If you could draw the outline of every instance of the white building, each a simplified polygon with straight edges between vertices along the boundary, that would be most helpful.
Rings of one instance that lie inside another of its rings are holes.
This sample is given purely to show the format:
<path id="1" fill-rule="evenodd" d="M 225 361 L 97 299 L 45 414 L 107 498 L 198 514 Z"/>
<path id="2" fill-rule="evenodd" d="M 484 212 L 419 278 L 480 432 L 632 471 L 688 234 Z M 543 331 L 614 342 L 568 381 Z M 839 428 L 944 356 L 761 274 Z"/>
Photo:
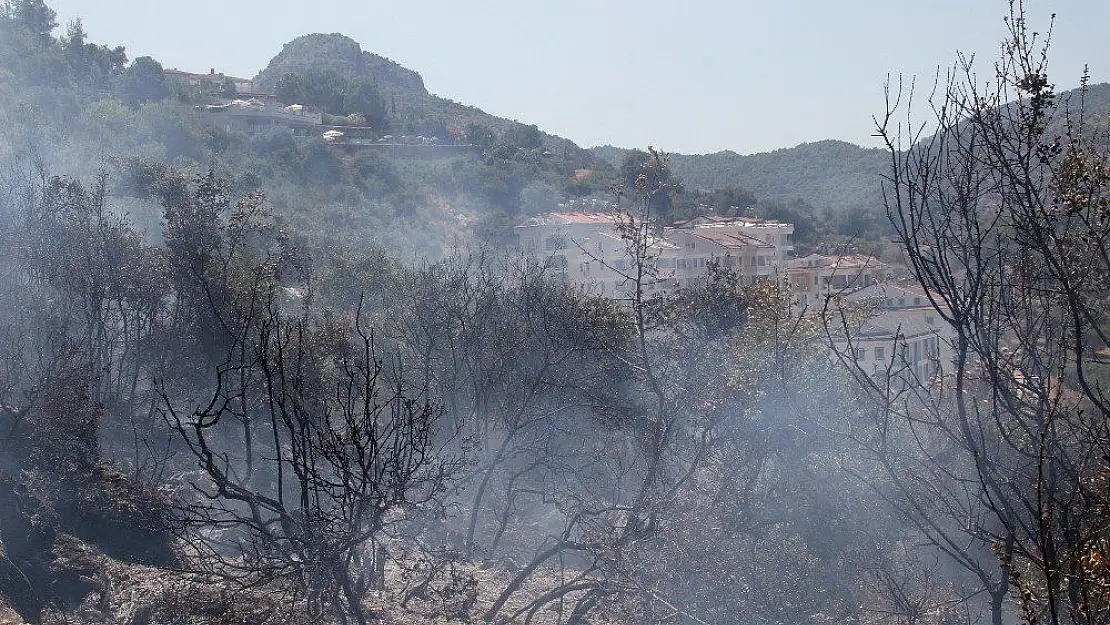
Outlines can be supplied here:
<path id="1" fill-rule="evenodd" d="M 822 306 L 825 297 L 884 281 L 890 272 L 890 268 L 871 256 L 851 255 L 830 256 L 815 254 L 806 256 L 788 261 L 785 269 L 797 308 L 813 310 Z"/>
<path id="2" fill-rule="evenodd" d="M 898 376 L 907 376 L 923 381 L 931 379 L 940 371 L 950 371 L 954 353 L 952 345 L 953 329 L 942 318 L 924 292 L 916 288 L 889 284 L 874 284 L 837 297 L 835 305 L 830 307 L 834 349 L 854 360 L 866 373 L 878 375 L 887 371 Z M 843 333 L 844 319 L 848 320 L 847 336 L 835 336 Z"/>
<path id="3" fill-rule="evenodd" d="M 762 279 L 773 279 L 788 259 L 793 249 L 793 224 L 748 219 L 734 220 L 702 217 L 666 228 L 649 242 L 653 278 L 648 287 L 653 290 L 668 290 L 691 286 L 706 277 L 709 265 L 714 262 L 734 270 L 750 284 Z M 626 297 L 631 286 L 627 241 L 621 237 L 616 217 L 609 213 L 571 213 L 567 212 L 535 217 L 516 227 L 519 245 L 525 253 L 546 258 L 551 268 L 562 273 L 569 282 L 586 290 L 617 297 Z"/>
<path id="4" fill-rule="evenodd" d="M 665 236 L 682 250 L 680 255 L 687 258 L 687 273 L 680 276 L 681 286 L 690 286 L 705 276 L 705 268 L 710 261 L 718 262 L 724 267 L 734 269 L 750 284 L 775 277 L 788 262 L 793 252 L 793 225 L 780 222 L 750 219 L 728 219 L 708 217 L 698 217 L 665 230 Z"/>

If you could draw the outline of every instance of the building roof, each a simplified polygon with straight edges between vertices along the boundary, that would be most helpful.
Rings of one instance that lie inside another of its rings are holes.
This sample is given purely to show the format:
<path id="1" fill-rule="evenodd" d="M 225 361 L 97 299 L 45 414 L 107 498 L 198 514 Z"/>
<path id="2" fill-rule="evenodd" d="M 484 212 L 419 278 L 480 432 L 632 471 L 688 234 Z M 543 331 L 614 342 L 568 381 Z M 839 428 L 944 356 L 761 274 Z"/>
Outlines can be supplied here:
<path id="1" fill-rule="evenodd" d="M 924 291 L 918 286 L 901 285 L 886 283 L 877 283 L 863 287 L 845 295 L 846 300 L 854 302 L 880 302 L 878 306 L 883 306 L 882 301 L 899 299 L 904 300 L 902 304 L 895 306 L 900 308 L 925 307 L 931 307 L 932 305 Z"/>
<path id="2" fill-rule="evenodd" d="M 777 221 L 751 218 L 732 218 L 710 215 L 701 215 L 686 220 L 675 222 L 673 227 L 677 229 L 698 229 L 720 227 L 777 227 L 792 226 L 792 224 Z"/>
<path id="3" fill-rule="evenodd" d="M 610 213 L 597 213 L 566 212 L 562 213 L 550 213 L 530 218 L 516 227 L 524 227 L 562 225 L 617 225 L 616 216 Z"/>
<path id="4" fill-rule="evenodd" d="M 774 246 L 754 237 L 749 236 L 741 233 L 718 232 L 699 228 L 688 232 L 688 235 L 701 239 L 710 241 L 725 248 L 734 249 L 739 249 L 751 247 L 770 248 L 774 248 Z"/>
<path id="5" fill-rule="evenodd" d="M 886 265 L 872 256 L 856 255 L 842 255 L 832 256 L 817 254 L 811 254 L 806 256 L 790 260 L 787 265 L 789 269 L 825 268 L 862 269 L 887 267 Z"/>
<path id="6" fill-rule="evenodd" d="M 891 338 L 898 333 L 905 337 L 910 338 L 931 334 L 938 333 L 944 329 L 946 325 L 938 313 L 930 308 L 881 310 L 864 322 L 860 329 L 855 333 L 854 338 L 863 339 L 884 339 Z"/>
<path id="7" fill-rule="evenodd" d="M 679 246 L 661 237 L 649 237 L 648 246 L 653 248 L 675 250 L 681 249 Z M 596 236 L 617 241 L 625 240 L 618 234 L 610 232 L 601 231 L 596 233 Z M 589 241 L 589 236 L 584 239 Z"/>

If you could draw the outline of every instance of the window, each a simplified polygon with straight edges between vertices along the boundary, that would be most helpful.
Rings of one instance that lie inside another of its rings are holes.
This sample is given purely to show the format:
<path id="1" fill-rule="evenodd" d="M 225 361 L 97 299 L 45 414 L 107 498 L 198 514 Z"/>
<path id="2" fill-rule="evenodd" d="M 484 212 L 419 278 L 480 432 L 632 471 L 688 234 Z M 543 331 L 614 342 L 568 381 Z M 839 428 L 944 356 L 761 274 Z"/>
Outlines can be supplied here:
<path id="1" fill-rule="evenodd" d="M 878 361 L 885 361 L 885 347 L 874 347 L 874 359 Z"/>
<path id="2" fill-rule="evenodd" d="M 561 235 L 552 235 L 547 238 L 545 242 L 545 249 L 549 251 L 557 250 L 566 248 L 566 237 Z"/>
<path id="3" fill-rule="evenodd" d="M 864 360 L 866 356 L 865 355 L 865 349 L 861 348 L 854 348 L 853 351 L 854 358 L 857 360 Z"/>

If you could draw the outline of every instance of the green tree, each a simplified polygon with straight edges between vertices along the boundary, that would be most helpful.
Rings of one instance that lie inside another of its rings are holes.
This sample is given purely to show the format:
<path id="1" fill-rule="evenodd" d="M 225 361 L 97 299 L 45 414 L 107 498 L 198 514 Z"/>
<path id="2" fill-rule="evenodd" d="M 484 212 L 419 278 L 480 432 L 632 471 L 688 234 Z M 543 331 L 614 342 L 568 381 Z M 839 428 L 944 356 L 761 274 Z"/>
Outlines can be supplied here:
<path id="1" fill-rule="evenodd" d="M 65 55 L 71 62 L 78 62 L 83 61 L 85 54 L 85 46 L 87 42 L 87 35 L 84 30 L 81 18 L 76 18 L 67 24 L 66 35 L 62 39 L 62 43 Z"/>
<path id="2" fill-rule="evenodd" d="M 40 44 L 49 44 L 52 39 L 51 34 L 58 25 L 56 12 L 52 9 L 42 0 L 8 0 L 3 8 L 2 14 L 8 19 L 20 26 L 33 35 Z"/>
<path id="3" fill-rule="evenodd" d="M 709 193 L 705 200 L 714 210 L 717 214 L 725 216 L 741 216 L 758 202 L 756 196 L 746 188 L 731 186 L 722 189 L 718 189 Z"/>
<path id="4" fill-rule="evenodd" d="M 543 148 L 543 134 L 536 125 L 528 125 L 516 123 L 510 126 L 505 132 L 502 141 L 509 145 L 522 150 L 537 150 Z"/>
<path id="5" fill-rule="evenodd" d="M 303 79 L 299 74 L 291 73 L 287 73 L 279 79 L 275 85 L 274 93 L 276 98 L 283 103 L 288 104 L 302 103 L 307 104 L 307 96 Z"/>
<path id="6" fill-rule="evenodd" d="M 352 81 L 345 86 L 343 96 L 343 114 L 358 114 L 363 116 L 372 128 L 379 130 L 385 126 L 387 115 L 386 103 L 375 81 L 369 78 L 360 77 Z"/>
<path id="7" fill-rule="evenodd" d="M 467 143 L 483 150 L 490 148 L 496 142 L 496 137 L 492 131 L 486 126 L 472 122 L 467 125 L 465 131 L 465 139 Z"/>
<path id="8" fill-rule="evenodd" d="M 80 19 L 76 19 L 67 24 L 67 33 L 61 40 L 63 54 L 74 80 L 78 84 L 84 84 L 99 88 L 108 88 L 111 77 L 119 75 L 126 69 L 128 60 L 124 47 L 120 46 L 113 48 L 88 42 L 86 33 Z"/>
<path id="9" fill-rule="evenodd" d="M 675 216 L 673 212 L 676 197 L 682 190 L 679 181 L 674 178 L 665 155 L 652 149 L 650 153 L 639 150 L 632 150 L 627 153 L 619 169 L 619 181 L 625 193 L 630 194 L 640 193 L 646 190 L 652 190 L 647 201 L 651 220 L 665 225 L 671 223 Z"/>
<path id="10" fill-rule="evenodd" d="M 161 64 L 149 56 L 137 57 L 123 74 L 124 92 L 129 102 L 134 104 L 165 99 L 170 93 Z"/>

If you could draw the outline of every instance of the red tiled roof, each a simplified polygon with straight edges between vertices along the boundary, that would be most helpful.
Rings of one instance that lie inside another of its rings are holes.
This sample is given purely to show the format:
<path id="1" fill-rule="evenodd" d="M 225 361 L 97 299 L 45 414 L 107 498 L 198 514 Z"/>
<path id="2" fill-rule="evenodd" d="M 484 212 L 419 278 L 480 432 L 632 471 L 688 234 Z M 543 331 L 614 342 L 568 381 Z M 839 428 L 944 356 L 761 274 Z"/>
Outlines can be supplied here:
<path id="1" fill-rule="evenodd" d="M 531 218 L 521 226 L 557 225 L 587 225 L 591 224 L 602 225 L 612 225 L 616 223 L 616 217 L 609 213 L 595 213 L 568 212 L 564 213 L 551 213 Z"/>
<path id="2" fill-rule="evenodd" d="M 710 230 L 697 229 L 688 233 L 692 236 L 713 242 L 724 247 L 736 248 L 753 246 L 758 247 L 774 247 L 774 246 L 756 238 L 740 233 L 735 233 L 717 232 Z"/>

